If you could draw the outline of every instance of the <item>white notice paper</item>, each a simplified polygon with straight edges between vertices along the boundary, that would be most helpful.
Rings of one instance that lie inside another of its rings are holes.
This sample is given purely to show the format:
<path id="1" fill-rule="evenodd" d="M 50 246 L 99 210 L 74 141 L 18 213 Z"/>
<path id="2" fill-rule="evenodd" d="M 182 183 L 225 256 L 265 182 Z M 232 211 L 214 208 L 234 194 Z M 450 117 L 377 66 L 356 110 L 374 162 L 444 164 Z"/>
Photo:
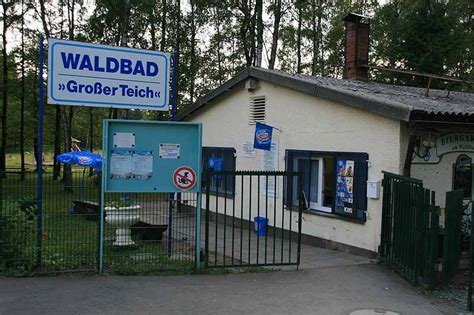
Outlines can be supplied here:
<path id="1" fill-rule="evenodd" d="M 257 152 L 253 145 L 254 145 L 253 142 L 244 142 L 243 145 L 242 149 L 243 151 L 243 157 L 248 158 L 252 158 L 256 157 Z"/>
<path id="2" fill-rule="evenodd" d="M 132 173 L 132 155 L 127 153 L 128 154 L 122 153 L 112 153 L 110 157 L 110 172 L 111 178 L 116 179 L 127 179 L 131 177 Z"/>
<path id="3" fill-rule="evenodd" d="M 122 133 L 118 132 L 113 134 L 113 144 L 115 148 L 134 148 L 135 146 L 135 133 Z"/>
<path id="4" fill-rule="evenodd" d="M 151 178 L 153 173 L 153 157 L 152 152 L 148 151 L 144 152 L 138 152 L 132 155 L 132 174 L 134 179 L 141 179 L 146 180 Z"/>
<path id="5" fill-rule="evenodd" d="M 165 159 L 179 159 L 180 157 L 180 146 L 179 144 L 161 143 L 159 146 L 159 157 Z"/>
<path id="6" fill-rule="evenodd" d="M 264 151 L 262 162 L 262 171 L 278 171 L 278 166 L 279 152 L 278 143 L 272 142 L 270 151 Z M 261 186 L 261 194 L 265 195 L 268 192 L 268 197 L 278 197 L 278 184 L 276 180 L 276 176 L 268 176 L 268 191 L 267 189 L 267 179 L 265 178 L 263 179 L 263 183 Z"/>

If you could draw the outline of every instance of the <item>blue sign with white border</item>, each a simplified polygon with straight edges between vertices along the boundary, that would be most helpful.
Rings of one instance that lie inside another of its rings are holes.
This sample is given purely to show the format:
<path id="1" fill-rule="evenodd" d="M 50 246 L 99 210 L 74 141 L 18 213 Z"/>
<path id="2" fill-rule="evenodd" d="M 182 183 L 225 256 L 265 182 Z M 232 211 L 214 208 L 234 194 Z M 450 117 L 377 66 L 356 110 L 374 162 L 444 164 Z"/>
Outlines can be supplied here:
<path id="1" fill-rule="evenodd" d="M 170 54 L 157 51 L 150 51 L 55 39 L 50 38 L 48 56 L 48 103 L 52 104 L 140 109 L 168 111 L 169 99 L 169 80 Z"/>
<path id="2" fill-rule="evenodd" d="M 271 149 L 273 127 L 257 122 L 256 125 L 255 129 L 254 144 L 254 148 L 259 149 L 266 150 L 270 151 Z"/>

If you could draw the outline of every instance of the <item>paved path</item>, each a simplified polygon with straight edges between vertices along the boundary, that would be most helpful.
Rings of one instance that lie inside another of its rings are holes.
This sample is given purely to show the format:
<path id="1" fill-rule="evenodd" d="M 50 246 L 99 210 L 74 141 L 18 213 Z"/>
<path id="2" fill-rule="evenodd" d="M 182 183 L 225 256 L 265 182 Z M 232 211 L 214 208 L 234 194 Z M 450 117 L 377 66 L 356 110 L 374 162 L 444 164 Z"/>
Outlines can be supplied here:
<path id="1" fill-rule="evenodd" d="M 405 314 L 441 314 L 432 304 L 405 281 L 391 271 L 377 265 L 371 265 L 312 269 L 249 274 L 122 277 L 117 276 L 73 277 L 0 278 L 0 314 L 115 314 L 242 314 L 348 314 L 359 309 L 383 309 Z"/>
<path id="2" fill-rule="evenodd" d="M 225 263 L 230 266 L 233 256 L 235 265 L 255 264 L 273 261 L 277 263 L 297 262 L 297 243 L 294 237 L 290 240 L 287 233 L 285 231 L 285 239 L 282 241 L 281 237 L 274 238 L 270 236 L 264 237 L 258 237 L 253 230 L 236 228 L 233 230 L 231 226 L 224 226 L 224 224 L 217 224 L 214 221 L 210 223 L 209 236 L 210 266 L 217 265 L 222 266 L 224 255 L 226 258 Z M 307 269 L 348 266 L 372 263 L 369 258 L 363 257 L 326 249 L 313 247 L 303 244 L 301 246 L 301 269 Z M 202 248 L 205 248 L 205 226 L 203 222 L 201 229 Z"/>

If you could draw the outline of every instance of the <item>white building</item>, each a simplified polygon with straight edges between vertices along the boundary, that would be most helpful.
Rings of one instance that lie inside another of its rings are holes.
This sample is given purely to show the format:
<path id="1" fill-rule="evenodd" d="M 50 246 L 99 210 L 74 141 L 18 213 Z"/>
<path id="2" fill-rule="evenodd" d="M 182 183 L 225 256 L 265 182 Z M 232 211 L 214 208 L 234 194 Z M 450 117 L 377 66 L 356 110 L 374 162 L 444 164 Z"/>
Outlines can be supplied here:
<path id="1" fill-rule="evenodd" d="M 304 192 L 309 204 L 303 215 L 302 231 L 304 235 L 303 241 L 334 248 L 372 255 L 377 251 L 380 240 L 382 197 L 376 194 L 384 171 L 412 176 L 423 180 L 425 187 L 436 191 L 438 204 L 444 207 L 444 193 L 455 188 L 466 188 L 466 198 L 470 197 L 472 174 L 472 160 L 474 156 L 474 94 L 464 93 L 442 91 L 432 89 L 426 97 L 426 89 L 371 83 L 358 80 L 313 77 L 257 68 L 248 68 L 201 99 L 178 115 L 180 120 L 203 123 L 203 144 L 210 155 L 223 157 L 223 170 L 261 170 L 266 156 L 263 151 L 250 152 L 247 147 L 253 143 L 256 121 L 275 127 L 273 135 L 278 161 L 275 165 L 279 170 L 294 170 L 303 172 Z M 354 161 L 353 188 L 354 208 L 349 211 L 339 211 L 335 205 L 337 164 L 339 160 Z M 368 68 L 352 64 L 346 59 L 346 78 L 360 78 Z M 353 43 L 349 37 L 346 41 L 346 58 Z M 235 195 L 241 194 L 239 183 L 234 183 Z M 288 218 L 297 226 L 296 216 L 288 214 Z M 360 21 L 348 20 L 348 28 Z M 375 184 L 367 192 L 367 181 Z"/>

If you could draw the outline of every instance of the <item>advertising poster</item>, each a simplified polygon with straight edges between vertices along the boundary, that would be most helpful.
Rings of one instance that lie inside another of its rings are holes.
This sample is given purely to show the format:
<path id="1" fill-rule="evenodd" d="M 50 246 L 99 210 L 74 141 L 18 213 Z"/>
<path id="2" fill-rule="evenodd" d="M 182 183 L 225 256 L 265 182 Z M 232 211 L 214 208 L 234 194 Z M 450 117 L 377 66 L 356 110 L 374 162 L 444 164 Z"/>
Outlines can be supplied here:
<path id="1" fill-rule="evenodd" d="M 269 151 L 271 150 L 272 140 L 273 127 L 257 122 L 256 125 L 255 129 L 254 144 L 254 148 Z"/>
<path id="2" fill-rule="evenodd" d="M 353 188 L 354 178 L 354 164 L 355 164 L 353 160 L 337 160 L 336 193 L 336 211 L 348 214 L 354 214 Z"/>

